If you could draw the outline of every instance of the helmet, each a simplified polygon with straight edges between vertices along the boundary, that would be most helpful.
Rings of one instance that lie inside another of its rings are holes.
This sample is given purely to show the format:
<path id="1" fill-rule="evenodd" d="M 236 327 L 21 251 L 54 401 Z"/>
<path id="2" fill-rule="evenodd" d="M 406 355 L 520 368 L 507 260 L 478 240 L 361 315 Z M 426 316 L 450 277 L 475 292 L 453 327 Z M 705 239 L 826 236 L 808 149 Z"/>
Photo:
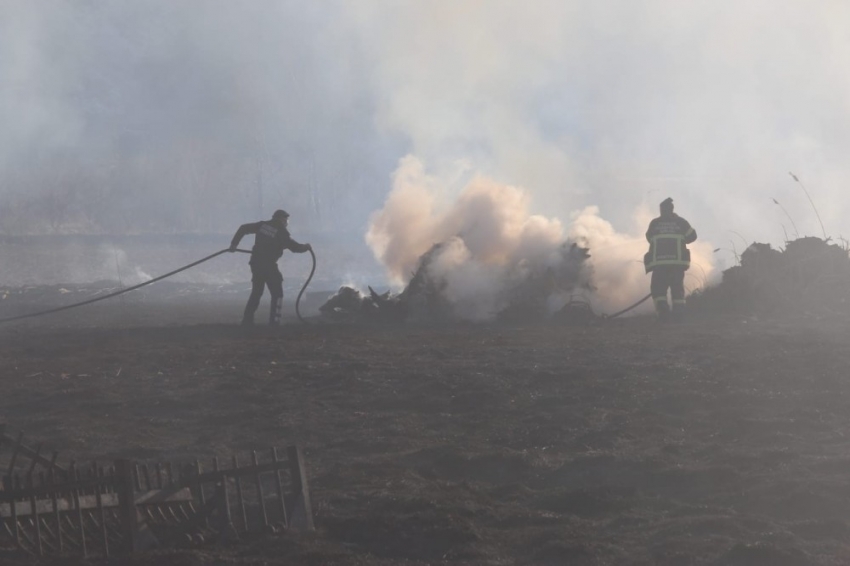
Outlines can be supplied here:
<path id="1" fill-rule="evenodd" d="M 290 216 L 285 210 L 279 209 L 273 213 L 272 220 L 278 221 L 282 221 L 287 219 Z"/>
<path id="2" fill-rule="evenodd" d="M 660 209 L 662 212 L 667 211 L 672 212 L 674 208 L 673 202 L 672 198 L 668 197 L 668 198 L 661 202 L 660 205 Z"/>

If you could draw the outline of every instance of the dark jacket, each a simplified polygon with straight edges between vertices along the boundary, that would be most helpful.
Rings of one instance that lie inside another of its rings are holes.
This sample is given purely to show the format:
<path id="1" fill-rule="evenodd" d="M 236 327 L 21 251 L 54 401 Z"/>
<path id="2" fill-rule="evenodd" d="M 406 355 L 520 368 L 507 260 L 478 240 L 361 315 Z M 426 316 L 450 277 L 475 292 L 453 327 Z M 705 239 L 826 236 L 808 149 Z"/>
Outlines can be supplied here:
<path id="1" fill-rule="evenodd" d="M 261 221 L 245 224 L 239 227 L 231 242 L 231 248 L 236 248 L 244 235 L 255 234 L 255 241 L 251 255 L 250 263 L 275 263 L 282 255 L 283 251 L 287 249 L 295 253 L 303 253 L 309 250 L 309 245 L 299 243 L 292 239 L 287 229 L 279 226 L 270 221 Z"/>
<path id="2" fill-rule="evenodd" d="M 674 213 L 670 213 L 658 217 L 652 220 L 646 233 L 646 239 L 650 244 L 650 248 L 644 258 L 645 267 L 647 272 L 652 271 L 655 267 L 663 265 L 671 265 L 680 266 L 686 269 L 690 266 L 690 253 L 686 245 L 696 240 L 697 236 L 696 232 L 685 219 Z"/>

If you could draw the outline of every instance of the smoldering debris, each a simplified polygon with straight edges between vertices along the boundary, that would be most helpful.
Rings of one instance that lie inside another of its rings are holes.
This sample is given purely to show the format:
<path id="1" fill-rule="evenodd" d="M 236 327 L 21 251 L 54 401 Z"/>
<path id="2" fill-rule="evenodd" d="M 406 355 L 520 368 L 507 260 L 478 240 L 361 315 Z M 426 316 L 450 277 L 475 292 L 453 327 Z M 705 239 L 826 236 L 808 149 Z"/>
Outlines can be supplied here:
<path id="1" fill-rule="evenodd" d="M 352 287 L 343 286 L 319 308 L 321 315 L 327 319 L 338 321 L 366 321 L 387 322 L 400 321 L 404 319 L 405 311 L 399 303 L 399 296 L 392 296 L 389 291 L 379 294 L 369 287 L 369 296 Z"/>
<path id="2" fill-rule="evenodd" d="M 524 322 L 551 318 L 563 324 L 588 324 L 599 318 L 588 299 L 595 293 L 589 249 L 567 240 L 558 249 L 558 253 L 541 264 L 521 259 L 500 274 L 498 299 L 486 317 L 468 315 L 480 312 L 450 293 L 449 278 L 456 275 L 446 269 L 442 257 L 451 243 L 437 244 L 420 257 L 418 266 L 402 292 L 395 294 L 389 292 L 379 293 L 371 288 L 367 295 L 345 286 L 319 309 L 325 317 L 338 320 L 383 322 L 489 320 Z M 739 264 L 724 271 L 719 284 L 694 293 L 689 299 L 689 309 L 694 314 L 748 313 L 753 314 L 809 313 L 820 314 L 850 311 L 850 245 L 814 237 L 806 237 L 787 242 L 784 249 L 775 249 L 769 244 L 753 243 L 741 254 Z"/>
<path id="3" fill-rule="evenodd" d="M 739 264 L 724 271 L 720 284 L 693 295 L 689 301 L 689 309 L 707 312 L 734 312 L 756 314 L 773 314 L 810 312 L 818 314 L 850 311 L 850 247 L 845 241 L 842 245 L 816 237 L 803 237 L 786 243 L 785 249 L 773 249 L 770 244 L 753 243 L 741 254 Z"/>
<path id="4" fill-rule="evenodd" d="M 487 301 L 493 308 L 482 311 L 482 305 L 470 304 L 469 297 L 452 296 L 448 280 L 458 274 L 446 268 L 446 255 L 451 253 L 452 242 L 437 243 L 420 257 L 418 265 L 403 290 L 396 294 L 389 292 L 379 293 L 370 286 L 368 295 L 348 286 L 342 287 L 319 309 L 323 316 L 331 320 L 387 322 L 424 321 L 498 320 L 515 322 L 541 320 L 561 311 L 560 318 L 568 317 L 567 308 L 578 302 L 573 299 L 574 293 L 592 293 L 594 289 L 591 280 L 592 271 L 586 261 L 590 256 L 589 249 L 567 240 L 544 262 L 534 262 L 524 259 L 508 267 L 489 283 L 499 285 L 496 302 Z"/>

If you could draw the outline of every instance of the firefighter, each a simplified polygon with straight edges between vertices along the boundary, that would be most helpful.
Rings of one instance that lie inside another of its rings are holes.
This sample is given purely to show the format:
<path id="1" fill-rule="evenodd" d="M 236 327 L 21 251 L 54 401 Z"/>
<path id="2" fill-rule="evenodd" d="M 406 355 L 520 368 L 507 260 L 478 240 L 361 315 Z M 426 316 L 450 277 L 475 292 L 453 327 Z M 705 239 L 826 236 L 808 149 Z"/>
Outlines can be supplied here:
<path id="1" fill-rule="evenodd" d="M 696 231 L 691 227 L 688 221 L 674 213 L 673 198 L 668 198 L 660 203 L 660 216 L 650 222 L 646 235 L 650 248 L 644 258 L 646 273 L 651 272 L 651 293 L 659 319 L 663 322 L 670 320 L 679 321 L 683 320 L 685 306 L 684 275 L 690 264 L 690 252 L 686 246 L 697 239 Z M 667 298 L 669 288 L 672 300 L 672 317 Z"/>
<path id="2" fill-rule="evenodd" d="M 242 238 L 248 234 L 255 234 L 255 242 L 251 252 L 250 264 L 252 275 L 252 290 L 244 311 L 242 325 L 253 325 L 254 317 L 266 285 L 271 295 L 269 325 L 279 325 L 281 317 L 281 306 L 283 295 L 282 283 L 283 279 L 277 265 L 278 260 L 286 249 L 296 253 L 302 253 L 312 250 L 311 245 L 298 243 L 292 239 L 287 229 L 289 214 L 283 210 L 275 210 L 271 220 L 245 224 L 239 227 L 231 242 L 230 251 L 235 252 Z"/>

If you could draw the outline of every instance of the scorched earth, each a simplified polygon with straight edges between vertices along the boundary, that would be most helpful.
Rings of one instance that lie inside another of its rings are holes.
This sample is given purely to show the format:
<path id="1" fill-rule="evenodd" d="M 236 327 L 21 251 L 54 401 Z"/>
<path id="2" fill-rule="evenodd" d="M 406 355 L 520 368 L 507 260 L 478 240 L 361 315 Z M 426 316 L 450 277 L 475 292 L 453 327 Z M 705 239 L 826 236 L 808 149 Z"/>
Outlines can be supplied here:
<path id="1" fill-rule="evenodd" d="M 850 563 L 850 321 L 842 317 L 762 320 L 731 316 L 664 327 L 645 317 L 604 321 L 580 327 L 545 323 L 530 325 L 402 325 L 288 324 L 277 331 L 210 322 L 236 320 L 239 304 L 213 311 L 209 304 L 181 301 L 182 312 L 205 312 L 204 324 L 190 324 L 169 305 L 116 304 L 77 315 L 0 327 L 0 420 L 68 460 L 108 460 L 118 457 L 179 462 L 299 442 L 306 450 L 317 532 L 268 534 L 235 543 L 139 554 L 127 560 L 135 565 L 252 564 L 380 565 L 400 564 L 751 565 L 836 565 Z M 103 323 L 110 309 L 121 310 L 120 322 Z M 23 560 L 4 552 L 3 563 Z"/>

